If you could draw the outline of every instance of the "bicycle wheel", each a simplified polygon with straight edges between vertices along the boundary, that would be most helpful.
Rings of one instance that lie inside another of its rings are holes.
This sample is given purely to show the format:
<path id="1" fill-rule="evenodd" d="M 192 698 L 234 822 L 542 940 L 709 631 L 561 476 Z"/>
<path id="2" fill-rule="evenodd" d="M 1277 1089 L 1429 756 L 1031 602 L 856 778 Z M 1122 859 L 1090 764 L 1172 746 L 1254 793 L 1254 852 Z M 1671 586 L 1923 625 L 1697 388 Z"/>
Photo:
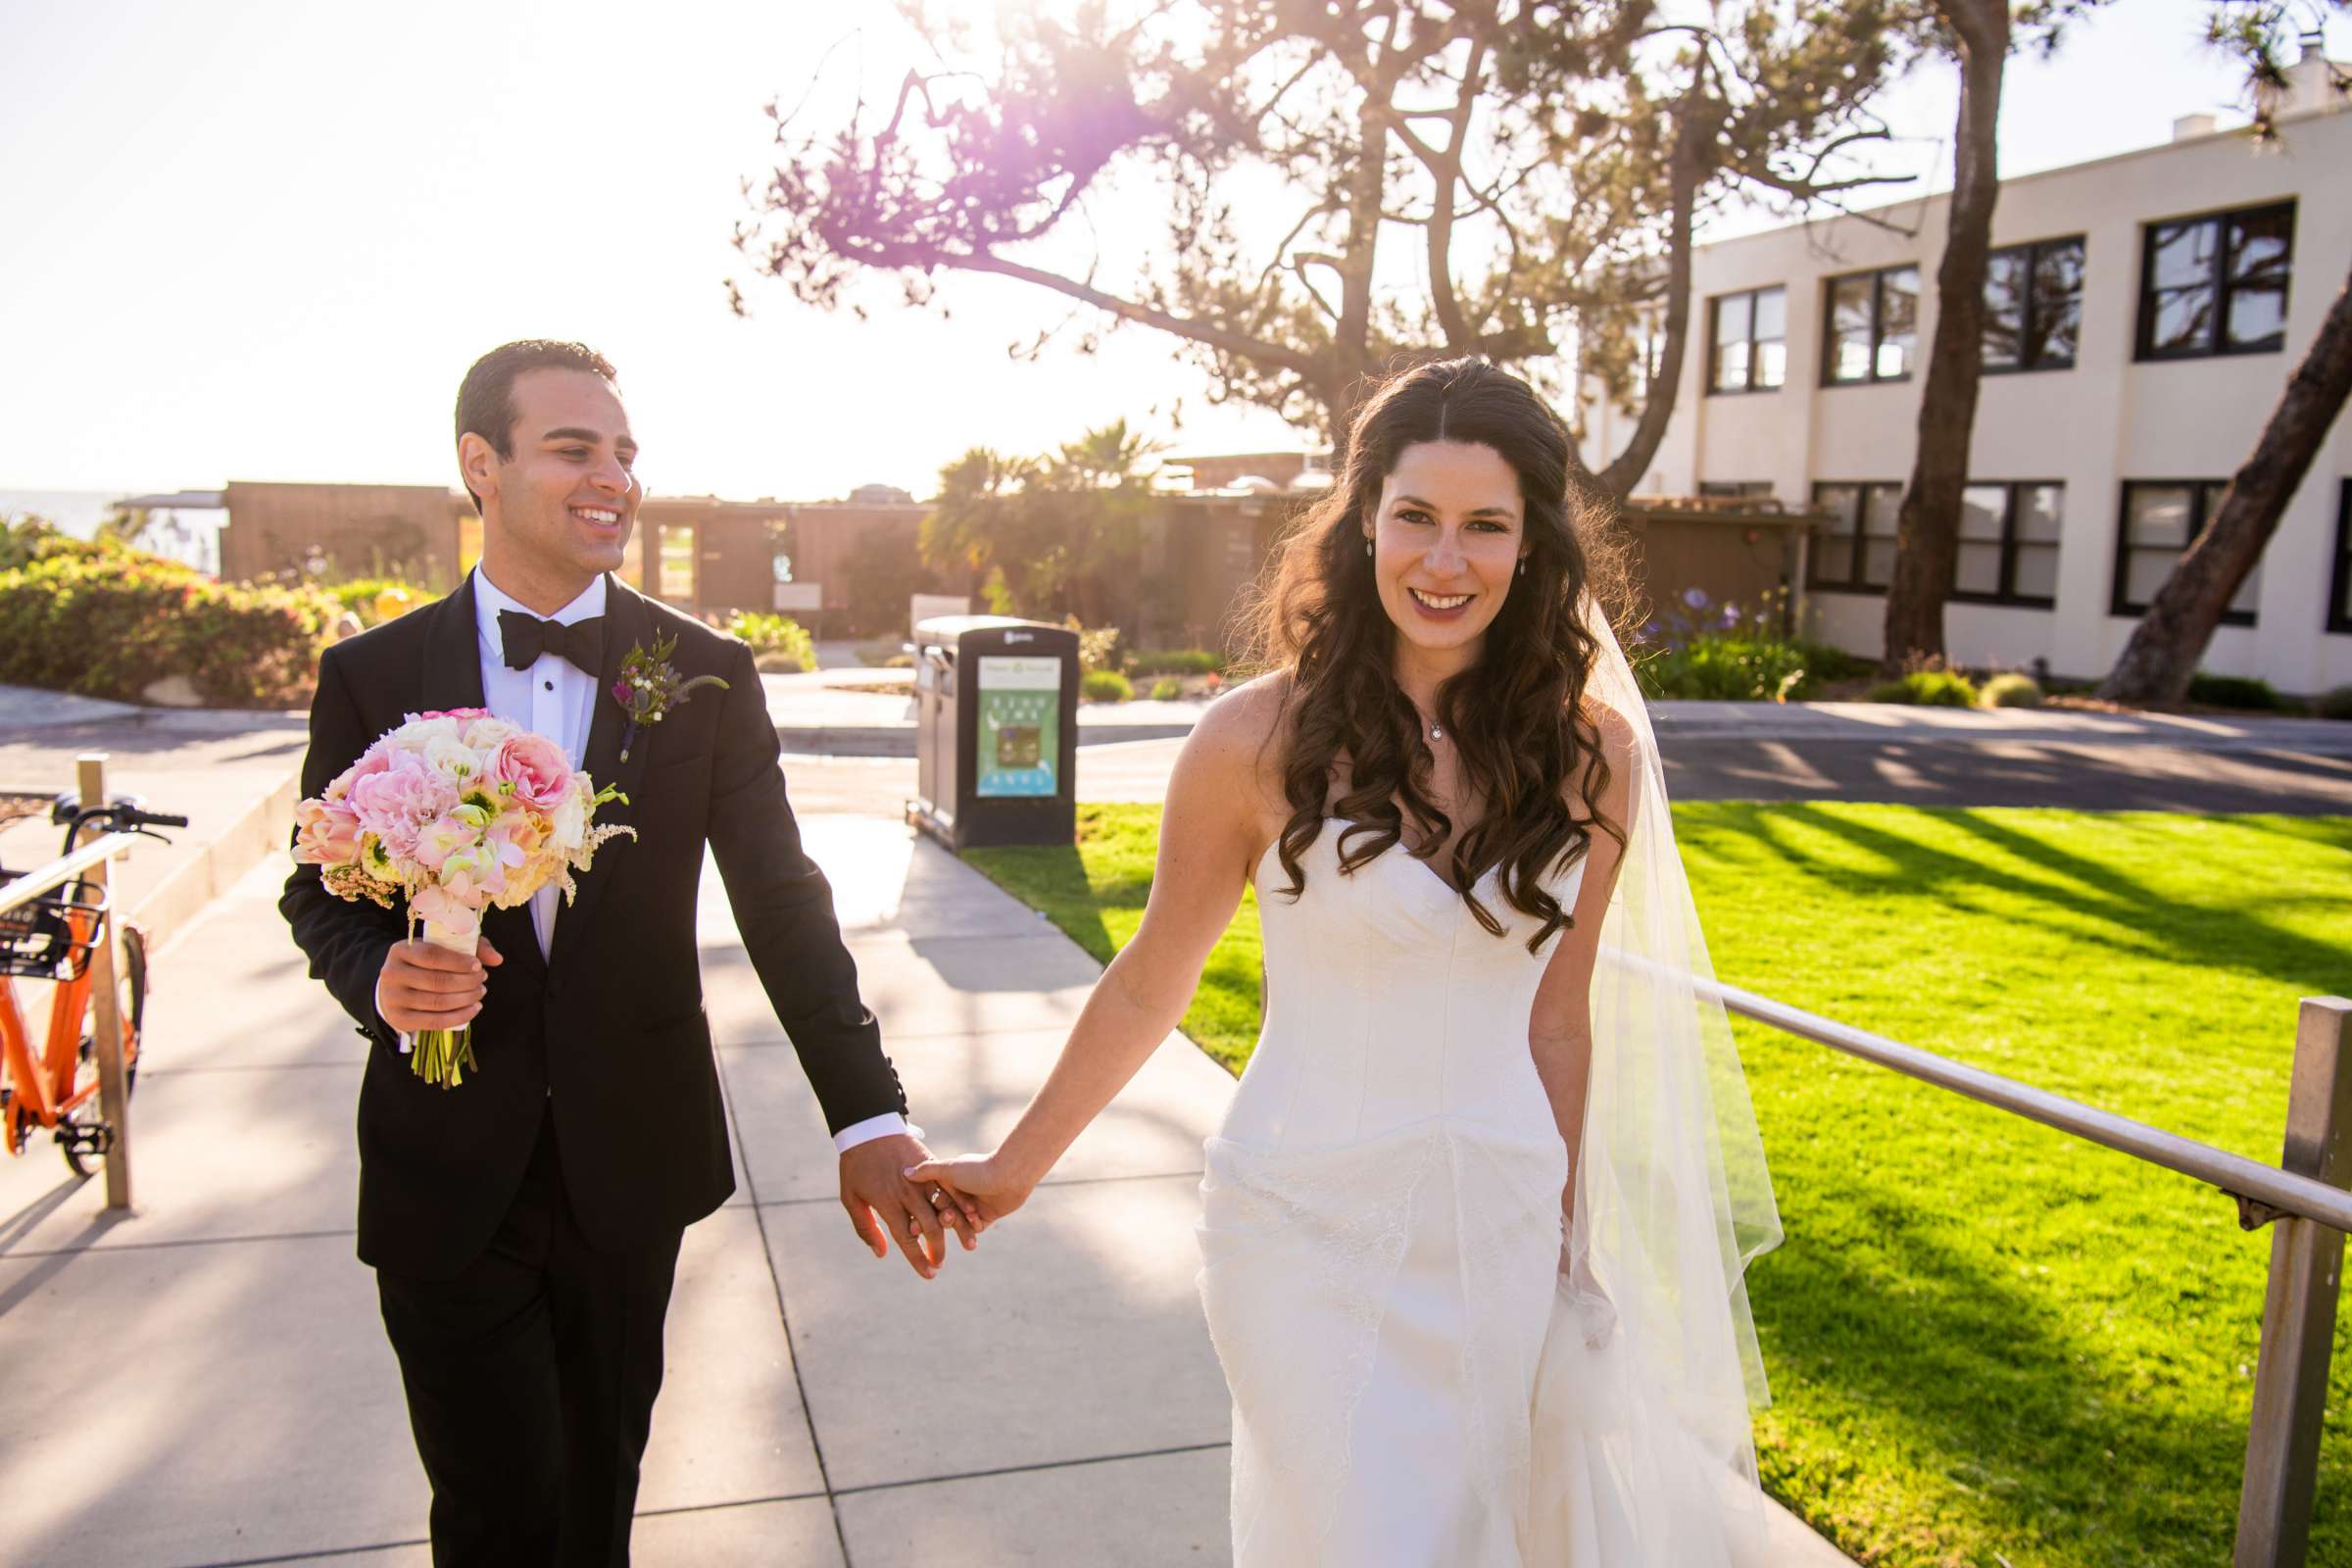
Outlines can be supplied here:
<path id="1" fill-rule="evenodd" d="M 135 1089 L 141 1046 L 148 972 L 143 931 L 125 924 L 122 934 L 122 973 L 120 979 L 126 1097 Z M 101 1097 L 93 1095 L 74 1110 L 55 1132 L 65 1160 L 77 1177 L 86 1178 L 100 1169 L 113 1141 L 113 1129 L 104 1122 Z M 94 1017 L 79 1044 L 79 1072 L 95 1072 Z"/>

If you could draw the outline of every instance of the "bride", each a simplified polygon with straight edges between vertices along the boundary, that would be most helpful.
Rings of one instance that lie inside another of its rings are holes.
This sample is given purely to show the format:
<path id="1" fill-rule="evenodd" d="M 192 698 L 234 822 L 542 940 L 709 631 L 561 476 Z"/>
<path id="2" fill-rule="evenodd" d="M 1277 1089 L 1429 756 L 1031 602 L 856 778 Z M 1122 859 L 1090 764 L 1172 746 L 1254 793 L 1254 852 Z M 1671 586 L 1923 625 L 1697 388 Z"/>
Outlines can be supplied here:
<path id="1" fill-rule="evenodd" d="M 1416 367 L 1380 386 L 1353 424 L 1342 482 L 1288 540 L 1260 616 L 1270 672 L 1237 688 L 1203 715 L 1171 776 L 1148 912 L 1094 993 L 1049 1078 L 996 1152 L 911 1166 L 908 1177 L 973 1200 L 984 1224 L 1011 1213 L 1177 1023 L 1246 886 L 1261 901 L 1267 1000 L 1260 1041 L 1205 1156 L 1200 1291 L 1234 1403 L 1232 1540 L 1242 1568 L 1319 1564 L 1430 1568 L 1711 1568 L 1754 1559 L 1763 1526 L 1747 1412 L 1765 1393 L 1741 1277 L 1780 1232 L 1749 1103 L 1678 858 L 1647 715 L 1596 597 L 1611 572 L 1606 511 L 1586 498 L 1568 431 L 1525 383 L 1482 361 Z"/>

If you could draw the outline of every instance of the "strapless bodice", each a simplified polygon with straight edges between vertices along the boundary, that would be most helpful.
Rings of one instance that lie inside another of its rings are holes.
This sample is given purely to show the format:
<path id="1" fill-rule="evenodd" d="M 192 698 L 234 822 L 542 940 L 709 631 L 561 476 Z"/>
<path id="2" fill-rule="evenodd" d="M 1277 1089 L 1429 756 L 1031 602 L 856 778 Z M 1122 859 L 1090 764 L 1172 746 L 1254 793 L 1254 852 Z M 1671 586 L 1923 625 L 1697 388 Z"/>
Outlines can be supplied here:
<path id="1" fill-rule="evenodd" d="M 1560 932 L 1530 953 L 1537 921 L 1504 903 L 1494 871 L 1476 889 L 1481 902 L 1505 927 L 1499 937 L 1483 927 L 1454 888 L 1397 845 L 1347 875 L 1339 867 L 1338 838 L 1348 823 L 1331 818 L 1302 858 L 1306 885 L 1295 901 L 1272 845 L 1256 867 L 1266 988 L 1263 1028 L 1218 1136 L 1263 1152 L 1305 1152 L 1356 1144 L 1434 1117 L 1463 1118 L 1540 1141 L 1557 1142 L 1556 1127 L 1530 1055 L 1528 1030 L 1535 995 Z M 1563 905 L 1572 904 L 1584 869 L 1581 858 L 1551 883 Z"/>

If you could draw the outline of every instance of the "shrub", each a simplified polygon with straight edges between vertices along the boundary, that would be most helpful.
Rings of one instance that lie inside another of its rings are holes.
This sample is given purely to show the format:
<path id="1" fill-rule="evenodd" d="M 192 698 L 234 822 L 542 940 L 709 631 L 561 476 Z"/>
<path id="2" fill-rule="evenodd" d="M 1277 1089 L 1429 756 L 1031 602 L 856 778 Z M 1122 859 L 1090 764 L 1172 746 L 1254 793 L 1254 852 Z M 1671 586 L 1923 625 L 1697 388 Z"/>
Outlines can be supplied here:
<path id="1" fill-rule="evenodd" d="M 1659 651 L 1642 660 L 1635 668 L 1642 694 L 1654 700 L 1770 701 L 1800 700 L 1809 693 L 1808 672 L 1798 650 L 1784 642 L 1746 637 L 1703 634 L 1680 648 Z"/>
<path id="2" fill-rule="evenodd" d="M 1772 598 L 1750 612 L 1734 604 L 1714 605 L 1699 588 L 1686 590 L 1662 614 L 1644 623 L 1634 635 L 1627 652 L 1643 694 L 1654 700 L 1776 701 L 1802 700 L 1812 694 L 1815 672 L 1804 645 L 1779 635 Z"/>
<path id="3" fill-rule="evenodd" d="M 1164 676 L 1154 681 L 1150 692 L 1152 700 L 1164 702 L 1181 700 L 1186 693 L 1182 680 Z"/>
<path id="4" fill-rule="evenodd" d="M 182 564 L 116 546 L 84 552 L 59 551 L 0 574 L 0 681 L 115 700 L 138 701 L 151 684 L 172 674 L 184 675 L 208 707 L 295 707 L 307 702 L 315 684 L 318 654 L 341 611 L 333 596 L 314 586 L 220 584 Z"/>
<path id="5" fill-rule="evenodd" d="M 1133 688 L 1127 677 L 1115 670 L 1103 669 L 1091 669 L 1082 675 L 1081 694 L 1083 700 L 1093 702 L 1120 703 L 1133 699 Z"/>
<path id="6" fill-rule="evenodd" d="M 2201 671 L 2192 675 L 2186 693 L 2188 702 L 2201 706 L 2255 710 L 2274 710 L 2281 706 L 2278 693 L 2263 679 L 2209 674 Z"/>
<path id="7" fill-rule="evenodd" d="M 1227 668 L 1226 655 L 1209 650 L 1195 648 L 1178 650 L 1145 650 L 1132 655 L 1127 662 L 1127 672 L 1132 675 L 1202 675 L 1214 672 L 1221 673 Z"/>
<path id="8" fill-rule="evenodd" d="M 2035 708 L 2040 705 L 2043 695 L 2041 688 L 2031 676 L 2016 671 L 1993 675 L 1980 688 L 1979 698 L 1981 705 L 1989 708 Z"/>
<path id="9" fill-rule="evenodd" d="M 429 589 L 415 583 L 392 577 L 362 577 L 331 585 L 327 589 L 344 608 L 356 612 L 364 626 L 372 627 L 382 621 L 423 607 L 439 596 Z M 406 595 L 407 603 L 403 608 L 396 601 L 386 602 L 385 595 Z"/>
<path id="10" fill-rule="evenodd" d="M 2319 717 L 2342 720 L 2352 720 L 2352 685 L 2337 686 L 2323 695 L 2315 703 L 2315 710 Z"/>
<path id="11" fill-rule="evenodd" d="M 755 654 L 756 668 L 765 671 L 809 671 L 817 666 L 814 644 L 809 633 L 789 616 L 738 610 L 726 625 L 729 633 L 747 643 Z"/>
<path id="12" fill-rule="evenodd" d="M 31 514 L 21 514 L 8 517 L 0 527 L 0 571 L 9 570 L 61 555 L 88 559 L 126 552 L 119 542 L 106 539 L 84 541 L 66 534 L 47 518 Z"/>
<path id="13" fill-rule="evenodd" d="M 1897 680 L 1886 681 L 1872 687 L 1863 695 L 1866 702 L 1926 706 L 1975 707 L 1979 693 L 1973 684 L 1957 672 L 1939 669 L 1914 670 Z"/>
<path id="14" fill-rule="evenodd" d="M 1116 626 L 1089 628 L 1082 626 L 1073 614 L 1063 624 L 1079 634 L 1079 658 L 1082 670 L 1090 674 L 1101 671 L 1117 673 L 1121 667 L 1120 645 L 1122 634 Z"/>
<path id="15" fill-rule="evenodd" d="M 1788 643 L 1802 657 L 1810 681 L 1834 681 L 1859 678 L 1872 673 L 1876 666 L 1873 661 L 1825 643 L 1799 639 Z"/>

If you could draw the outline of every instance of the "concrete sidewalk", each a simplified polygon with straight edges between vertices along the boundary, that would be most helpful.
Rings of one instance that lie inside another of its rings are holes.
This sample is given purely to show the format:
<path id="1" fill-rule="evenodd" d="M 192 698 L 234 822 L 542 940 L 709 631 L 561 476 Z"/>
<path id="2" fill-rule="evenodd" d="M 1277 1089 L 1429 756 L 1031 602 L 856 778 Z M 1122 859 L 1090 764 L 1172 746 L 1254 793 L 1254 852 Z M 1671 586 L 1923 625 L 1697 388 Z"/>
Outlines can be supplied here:
<path id="1" fill-rule="evenodd" d="M 1228 1076 L 1180 1038 L 1168 1043 L 1021 1213 L 929 1284 L 861 1250 L 835 1198 L 834 1160 L 816 1106 L 745 960 L 715 876 L 708 876 L 701 927 L 708 988 L 741 1171 L 735 1200 L 688 1233 L 668 1333 L 669 1368 L 648 1457 L 635 1550 L 639 1564 L 1175 1565 L 1225 1561 L 1228 1409 L 1193 1285 L 1200 1144 L 1233 1090 Z M 275 860 L 257 867 L 162 953 L 135 1117 L 137 1213 L 109 1221 L 98 1183 L 73 1184 L 45 1143 L 0 1167 L 0 1305 L 18 1419 L 0 1430 L 0 1494 L 11 1563 L 71 1565 L 424 1564 L 425 1496 L 368 1274 L 352 1255 L 359 1041 L 304 970 L 275 911 Z M 948 855 L 877 817 L 815 816 L 805 827 L 833 881 L 863 983 L 934 1148 L 985 1148 L 1007 1127 L 1044 1072 L 1099 971 L 1077 947 Z M 1775 1564 L 1844 1562 L 1787 1520 Z"/>

